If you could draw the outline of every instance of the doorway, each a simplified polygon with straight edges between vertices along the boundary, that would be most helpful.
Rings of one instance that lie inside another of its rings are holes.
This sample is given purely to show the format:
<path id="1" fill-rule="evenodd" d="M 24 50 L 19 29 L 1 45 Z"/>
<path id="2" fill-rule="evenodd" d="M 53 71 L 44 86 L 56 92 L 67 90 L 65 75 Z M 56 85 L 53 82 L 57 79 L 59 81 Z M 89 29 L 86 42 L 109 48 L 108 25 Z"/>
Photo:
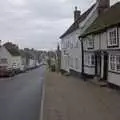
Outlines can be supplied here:
<path id="1" fill-rule="evenodd" d="M 107 80 L 108 74 L 108 53 L 106 51 L 104 54 L 104 65 L 103 72 L 104 70 L 103 76 L 103 80 Z"/>

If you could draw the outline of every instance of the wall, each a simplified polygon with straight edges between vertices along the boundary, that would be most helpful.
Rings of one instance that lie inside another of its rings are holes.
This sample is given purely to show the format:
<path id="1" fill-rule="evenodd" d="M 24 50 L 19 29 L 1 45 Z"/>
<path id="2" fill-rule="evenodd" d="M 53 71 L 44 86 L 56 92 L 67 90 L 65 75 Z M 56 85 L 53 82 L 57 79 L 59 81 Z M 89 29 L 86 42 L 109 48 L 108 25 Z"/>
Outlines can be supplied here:
<path id="1" fill-rule="evenodd" d="M 81 73 L 82 69 L 82 59 L 81 44 L 80 40 L 78 38 L 90 25 L 96 18 L 98 16 L 96 8 L 97 8 L 97 5 L 96 5 L 91 12 L 84 21 L 82 21 L 79 25 L 79 29 L 76 30 L 68 35 L 67 35 L 63 38 L 62 38 L 61 42 L 61 46 L 62 50 L 61 51 L 61 69 L 63 69 L 67 71 L 69 71 L 69 69 L 72 69 L 73 70 Z M 65 56 L 64 52 L 65 50 L 67 54 Z"/>
<path id="2" fill-rule="evenodd" d="M 85 65 L 84 69 L 84 73 L 88 75 L 95 75 L 95 68 L 93 67 L 86 67 Z"/>
<path id="3" fill-rule="evenodd" d="M 70 69 L 71 69 L 77 72 L 81 73 L 82 65 L 82 58 L 81 60 L 82 56 L 81 47 L 81 43 L 79 39 L 78 39 L 80 31 L 79 33 L 79 29 L 77 30 L 72 33 L 71 34 L 70 40 L 69 38 L 71 44 L 73 44 L 71 48 L 70 46 L 69 52 L 70 60 Z"/>
<path id="4" fill-rule="evenodd" d="M 0 64 L 0 65 L 4 65 L 9 67 L 10 69 L 12 66 L 12 60 L 11 56 L 7 50 L 6 51 L 6 47 L 5 49 L 2 45 L 0 48 L 0 60 L 2 58 L 6 58 L 8 62 L 8 64 Z"/>
<path id="5" fill-rule="evenodd" d="M 69 72 L 69 49 L 68 40 L 69 40 L 68 36 L 66 36 L 62 39 L 61 40 L 61 69 L 65 70 L 65 71 Z"/>
<path id="6" fill-rule="evenodd" d="M 116 74 L 111 72 L 108 72 L 108 82 L 116 85 L 120 86 L 120 74 Z"/>
<path id="7" fill-rule="evenodd" d="M 15 69 L 20 69 L 22 66 L 22 60 L 21 56 L 12 56 L 12 63 L 13 67 L 17 68 Z"/>
<path id="8" fill-rule="evenodd" d="M 29 59 L 29 68 L 35 67 L 35 60 L 31 59 Z"/>
<path id="9" fill-rule="evenodd" d="M 108 71 L 108 82 L 113 83 L 111 84 L 119 85 L 120 87 L 120 72 L 116 71 L 114 71 L 110 70 L 110 62 L 108 62 L 109 66 Z M 116 51 L 112 50 L 113 51 L 108 51 L 109 55 L 120 55 L 120 51 Z M 110 59 L 110 58 L 109 57 L 109 59 Z"/>

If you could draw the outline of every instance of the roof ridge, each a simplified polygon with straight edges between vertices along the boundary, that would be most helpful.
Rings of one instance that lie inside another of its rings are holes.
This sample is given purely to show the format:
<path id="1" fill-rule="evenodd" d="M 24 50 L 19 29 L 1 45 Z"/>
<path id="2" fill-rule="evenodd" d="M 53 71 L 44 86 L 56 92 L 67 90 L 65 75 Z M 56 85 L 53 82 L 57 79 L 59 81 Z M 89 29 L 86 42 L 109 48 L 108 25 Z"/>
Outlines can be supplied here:
<path id="1" fill-rule="evenodd" d="M 83 37 L 87 35 L 92 33 L 96 33 L 100 31 L 104 30 L 110 27 L 120 24 L 120 12 L 119 14 L 120 8 L 120 2 L 116 2 L 118 3 L 113 4 L 109 9 L 104 12 L 99 16 L 96 18 L 96 19 L 88 28 L 83 34 L 84 35 L 80 35 Z"/>
<path id="2" fill-rule="evenodd" d="M 83 21 L 88 15 L 92 10 L 96 4 L 95 2 L 93 5 L 84 12 L 82 13 L 84 14 L 80 15 L 80 17 L 70 25 L 70 27 L 66 30 L 64 34 L 59 37 L 62 38 L 68 34 L 70 34 L 71 33 L 79 27 L 79 23 Z"/>

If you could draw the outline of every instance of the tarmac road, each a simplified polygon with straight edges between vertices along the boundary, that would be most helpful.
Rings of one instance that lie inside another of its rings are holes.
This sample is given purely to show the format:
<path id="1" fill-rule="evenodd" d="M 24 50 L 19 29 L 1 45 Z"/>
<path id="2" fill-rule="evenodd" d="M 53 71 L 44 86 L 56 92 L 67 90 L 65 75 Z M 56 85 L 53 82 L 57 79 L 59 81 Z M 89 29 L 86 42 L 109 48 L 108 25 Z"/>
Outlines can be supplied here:
<path id="1" fill-rule="evenodd" d="M 40 106 L 42 85 L 45 75 L 45 67 L 40 67 L 40 68 L 24 73 L 18 75 L 12 78 L 4 78 L 6 79 L 0 78 L 0 120 L 39 120 L 40 114 Z"/>

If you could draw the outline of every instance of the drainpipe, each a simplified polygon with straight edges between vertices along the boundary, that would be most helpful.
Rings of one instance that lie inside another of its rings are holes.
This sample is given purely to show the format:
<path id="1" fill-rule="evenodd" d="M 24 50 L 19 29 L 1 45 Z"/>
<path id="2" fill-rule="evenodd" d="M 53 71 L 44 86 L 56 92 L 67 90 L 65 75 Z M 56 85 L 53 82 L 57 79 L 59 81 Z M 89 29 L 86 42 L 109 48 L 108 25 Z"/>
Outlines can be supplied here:
<path id="1" fill-rule="evenodd" d="M 80 39 L 80 36 L 79 39 L 81 43 L 81 47 L 82 59 L 82 70 L 81 74 L 84 75 L 84 52 L 83 45 L 83 41 L 84 40 Z"/>

